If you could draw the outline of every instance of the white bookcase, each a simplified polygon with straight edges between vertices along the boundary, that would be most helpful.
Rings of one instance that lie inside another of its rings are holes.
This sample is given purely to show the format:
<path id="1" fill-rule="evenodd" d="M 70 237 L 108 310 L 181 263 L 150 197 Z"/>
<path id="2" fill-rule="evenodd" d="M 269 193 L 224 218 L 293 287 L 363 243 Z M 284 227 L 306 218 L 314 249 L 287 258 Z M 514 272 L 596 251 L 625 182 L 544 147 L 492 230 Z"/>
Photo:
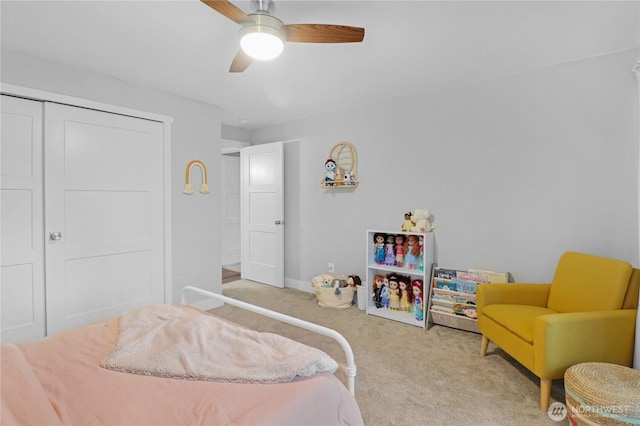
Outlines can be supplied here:
<path id="1" fill-rule="evenodd" d="M 366 313 L 424 328 L 427 323 L 427 318 L 430 294 L 432 266 L 434 262 L 434 236 L 432 232 L 425 233 L 375 230 L 367 230 L 366 235 L 366 282 L 362 284 L 368 288 L 366 307 Z M 404 253 L 405 262 L 401 265 L 393 262 L 399 254 L 396 238 L 406 240 L 410 238 L 418 240 L 422 239 L 422 255 L 415 257 L 408 253 Z M 389 288 L 395 286 L 396 281 L 400 290 L 403 282 L 408 288 L 408 297 L 402 298 L 398 294 L 398 299 L 389 296 L 394 292 Z M 414 285 L 418 286 L 421 281 L 421 293 L 417 302 L 412 296 Z M 375 237 L 379 235 L 385 236 L 382 251 L 377 247 Z M 382 277 L 383 284 L 377 292 L 376 277 Z M 393 243 L 387 239 L 393 237 Z M 388 256 L 391 249 L 393 256 Z M 387 298 L 383 297 L 387 291 Z"/>

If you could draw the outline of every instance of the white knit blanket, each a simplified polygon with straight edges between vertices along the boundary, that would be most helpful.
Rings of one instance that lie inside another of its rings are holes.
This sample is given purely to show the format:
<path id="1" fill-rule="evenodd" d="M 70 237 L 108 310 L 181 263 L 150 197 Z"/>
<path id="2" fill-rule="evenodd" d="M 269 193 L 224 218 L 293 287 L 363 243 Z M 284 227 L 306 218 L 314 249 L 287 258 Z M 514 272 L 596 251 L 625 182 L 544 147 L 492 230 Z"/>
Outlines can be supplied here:
<path id="1" fill-rule="evenodd" d="M 290 381 L 297 376 L 309 376 L 317 372 L 334 372 L 339 365 L 324 352 L 275 334 L 252 331 L 221 319 L 186 308 L 154 304 L 128 312 L 119 318 L 119 334 L 113 350 L 101 363 L 102 367 L 113 370 L 148 375 L 188 379 L 251 383 L 274 383 Z"/>

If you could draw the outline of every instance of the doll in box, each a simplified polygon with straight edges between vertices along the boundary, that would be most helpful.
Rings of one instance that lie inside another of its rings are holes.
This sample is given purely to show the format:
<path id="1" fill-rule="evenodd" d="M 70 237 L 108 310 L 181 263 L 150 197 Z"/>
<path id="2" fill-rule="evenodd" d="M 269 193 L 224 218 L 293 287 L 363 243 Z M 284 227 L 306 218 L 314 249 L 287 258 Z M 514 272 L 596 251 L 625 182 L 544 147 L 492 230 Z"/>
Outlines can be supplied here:
<path id="1" fill-rule="evenodd" d="M 399 278 L 400 302 L 400 311 L 409 313 L 412 302 L 412 292 L 410 288 L 410 284 L 411 282 L 410 277 L 401 275 Z"/>
<path id="2" fill-rule="evenodd" d="M 409 269 L 415 269 L 418 267 L 420 251 L 418 236 L 414 235 L 409 235 L 406 240 L 405 245 L 405 263 Z"/>
<path id="3" fill-rule="evenodd" d="M 395 236 L 395 242 L 396 252 L 395 256 L 396 260 L 396 266 L 400 267 L 404 267 L 405 257 L 405 237 L 402 233 Z"/>
<path id="4" fill-rule="evenodd" d="M 383 281 L 384 277 L 380 275 L 375 275 L 373 279 L 372 286 L 372 297 L 374 304 L 376 308 L 382 308 L 382 300 L 381 296 L 383 288 Z"/>
<path id="5" fill-rule="evenodd" d="M 417 279 L 412 281 L 411 285 L 413 297 L 413 302 L 411 312 L 418 321 L 424 320 L 423 305 L 423 280 Z"/>
<path id="6" fill-rule="evenodd" d="M 395 249 L 395 238 L 393 234 L 388 234 L 387 237 L 385 247 L 385 259 L 384 264 L 390 266 L 396 266 Z"/>
<path id="7" fill-rule="evenodd" d="M 373 251 L 376 264 L 383 264 L 386 256 L 385 250 L 385 246 L 386 234 L 382 233 L 375 233 L 373 237 L 374 246 Z"/>
<path id="8" fill-rule="evenodd" d="M 399 287 L 400 281 L 398 275 L 392 274 L 388 276 L 389 284 L 389 308 L 393 311 L 397 311 L 400 306 L 400 292 Z"/>

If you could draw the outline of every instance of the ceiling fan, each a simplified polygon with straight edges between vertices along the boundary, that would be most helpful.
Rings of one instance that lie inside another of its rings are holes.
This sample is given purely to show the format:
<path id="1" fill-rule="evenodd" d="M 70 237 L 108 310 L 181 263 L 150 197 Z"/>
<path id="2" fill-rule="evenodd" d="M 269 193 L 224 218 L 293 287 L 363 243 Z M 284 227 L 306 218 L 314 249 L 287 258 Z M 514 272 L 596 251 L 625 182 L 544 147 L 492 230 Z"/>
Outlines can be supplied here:
<path id="1" fill-rule="evenodd" d="M 280 20 L 272 15 L 273 5 L 273 0 L 252 0 L 252 5 L 255 10 L 255 13 L 247 14 L 227 0 L 200 0 L 224 16 L 241 25 L 241 48 L 233 59 L 229 71 L 235 73 L 242 72 L 256 59 L 271 59 L 281 52 L 285 42 L 318 43 L 342 43 L 361 42 L 364 37 L 364 28 L 338 25 L 318 24 L 285 24 Z M 273 49 L 267 52 L 262 46 L 258 49 L 251 43 L 257 39 L 265 39 L 270 42 Z"/>

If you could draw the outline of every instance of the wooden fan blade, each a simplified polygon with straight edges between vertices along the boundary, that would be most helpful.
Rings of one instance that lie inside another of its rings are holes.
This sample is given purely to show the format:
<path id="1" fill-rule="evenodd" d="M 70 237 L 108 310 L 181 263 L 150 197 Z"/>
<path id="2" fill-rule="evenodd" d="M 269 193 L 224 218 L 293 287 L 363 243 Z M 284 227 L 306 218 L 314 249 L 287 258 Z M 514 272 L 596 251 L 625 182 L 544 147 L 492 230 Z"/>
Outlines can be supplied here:
<path id="1" fill-rule="evenodd" d="M 226 0 L 200 0 L 204 3 L 210 7 L 224 16 L 239 24 L 245 22 L 252 21 L 247 14 L 228 1 Z"/>
<path id="2" fill-rule="evenodd" d="M 234 73 L 239 73 L 244 71 L 254 60 L 249 56 L 240 48 L 237 54 L 236 54 L 228 71 Z"/>
<path id="3" fill-rule="evenodd" d="M 361 42 L 364 37 L 365 28 L 335 25 L 313 24 L 291 24 L 283 26 L 287 32 L 287 41 L 292 42 L 315 43 L 340 43 Z"/>

